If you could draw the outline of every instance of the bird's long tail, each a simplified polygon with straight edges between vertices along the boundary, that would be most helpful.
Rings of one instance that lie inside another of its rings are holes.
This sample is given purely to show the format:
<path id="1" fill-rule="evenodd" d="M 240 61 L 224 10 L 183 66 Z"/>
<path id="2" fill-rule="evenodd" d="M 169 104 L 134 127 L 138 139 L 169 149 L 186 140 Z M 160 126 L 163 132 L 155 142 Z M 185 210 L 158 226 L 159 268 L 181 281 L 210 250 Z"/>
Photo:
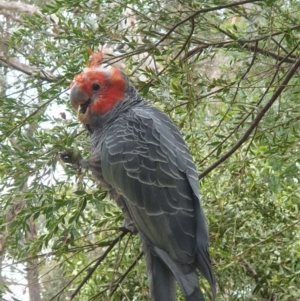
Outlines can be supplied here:
<path id="1" fill-rule="evenodd" d="M 167 253 L 159 248 L 155 247 L 154 249 L 156 254 L 158 255 L 165 264 L 171 271 L 179 286 L 186 301 L 205 301 L 205 300 L 200 290 L 198 276 L 195 267 L 191 267 L 188 265 L 182 265 L 173 261 Z"/>
<path id="2" fill-rule="evenodd" d="M 195 215 L 201 217 L 197 219 L 197 234 L 196 241 L 197 245 L 196 264 L 197 269 L 199 270 L 204 277 L 209 283 L 211 288 L 212 296 L 212 300 L 215 300 L 216 292 L 216 284 L 215 277 L 212 266 L 208 250 L 208 237 L 201 237 L 201 233 L 203 236 L 203 231 L 206 227 L 205 218 L 199 202 L 195 202 Z M 207 235 L 208 236 L 208 232 Z"/>
<path id="3" fill-rule="evenodd" d="M 139 233 L 143 244 L 143 249 L 146 261 L 149 283 L 151 299 L 153 301 L 176 301 L 176 286 L 175 279 L 171 271 L 167 265 L 155 254 L 153 252 L 148 244 L 146 240 L 141 233 Z"/>

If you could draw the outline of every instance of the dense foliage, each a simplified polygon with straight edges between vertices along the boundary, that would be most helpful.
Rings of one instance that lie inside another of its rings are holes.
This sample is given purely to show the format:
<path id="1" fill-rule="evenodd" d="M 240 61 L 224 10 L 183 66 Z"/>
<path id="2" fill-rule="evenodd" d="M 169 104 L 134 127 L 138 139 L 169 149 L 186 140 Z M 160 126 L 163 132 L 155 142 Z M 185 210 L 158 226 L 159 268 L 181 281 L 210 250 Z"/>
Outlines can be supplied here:
<path id="1" fill-rule="evenodd" d="M 1 235 L 6 238 L 6 246 L 2 248 L 2 270 L 13 268 L 17 262 L 24 264 L 32 259 L 38 259 L 38 278 L 34 281 L 39 283 L 43 300 L 121 300 L 149 300 L 147 279 L 139 239 L 119 230 L 123 216 L 86 171 L 78 171 L 66 168 L 58 159 L 58 152 L 72 148 L 79 149 L 87 158 L 89 153 L 89 139 L 70 107 L 67 89 L 74 75 L 82 70 L 88 57 L 88 47 L 95 50 L 104 45 L 114 53 L 107 60 L 108 64 L 121 60 L 134 85 L 144 97 L 166 112 L 177 124 L 186 140 L 199 170 L 200 187 L 210 232 L 210 250 L 217 278 L 219 300 L 300 300 L 300 161 L 300 97 L 299 74 L 300 2 L 295 0 L 261 1 L 226 1 L 218 0 L 152 1 L 134 0 L 110 1 L 56 0 L 45 4 L 35 4 L 36 12 L 20 14 L 16 11 L 2 17 L 0 21 L 3 31 L 0 44 L 0 111 L 0 175 L 1 179 L 0 214 Z M 202 280 L 201 286 L 207 291 L 207 284 Z M 15 298 L 24 299 L 15 293 Z"/>

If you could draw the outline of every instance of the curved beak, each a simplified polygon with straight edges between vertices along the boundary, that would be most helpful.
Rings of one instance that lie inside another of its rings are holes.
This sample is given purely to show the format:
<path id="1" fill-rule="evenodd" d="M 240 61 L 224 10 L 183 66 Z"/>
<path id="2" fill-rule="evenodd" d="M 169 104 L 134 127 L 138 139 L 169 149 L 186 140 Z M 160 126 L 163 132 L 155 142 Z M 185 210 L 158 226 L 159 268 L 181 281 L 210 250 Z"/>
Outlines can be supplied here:
<path id="1" fill-rule="evenodd" d="M 86 104 L 89 100 L 89 96 L 84 92 L 80 89 L 76 83 L 74 83 L 71 88 L 70 93 L 70 100 L 72 105 L 76 111 L 79 110 L 80 110 L 81 105 L 82 105 Z"/>

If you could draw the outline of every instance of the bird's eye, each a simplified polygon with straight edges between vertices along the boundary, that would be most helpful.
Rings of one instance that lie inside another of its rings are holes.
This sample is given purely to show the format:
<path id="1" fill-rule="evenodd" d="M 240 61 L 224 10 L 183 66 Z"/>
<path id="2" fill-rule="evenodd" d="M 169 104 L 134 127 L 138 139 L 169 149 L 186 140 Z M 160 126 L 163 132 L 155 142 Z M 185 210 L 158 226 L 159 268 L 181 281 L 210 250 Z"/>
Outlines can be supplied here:
<path id="1" fill-rule="evenodd" d="M 100 85 L 96 83 L 95 82 L 92 86 L 92 88 L 95 92 L 96 91 L 100 89 Z"/>

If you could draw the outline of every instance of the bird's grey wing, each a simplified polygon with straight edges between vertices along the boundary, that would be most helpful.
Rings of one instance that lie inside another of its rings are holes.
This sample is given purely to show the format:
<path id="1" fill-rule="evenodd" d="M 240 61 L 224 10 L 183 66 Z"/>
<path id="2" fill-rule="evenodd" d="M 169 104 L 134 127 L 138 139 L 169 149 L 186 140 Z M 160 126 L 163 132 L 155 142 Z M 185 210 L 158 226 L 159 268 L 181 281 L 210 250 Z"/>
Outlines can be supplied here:
<path id="1" fill-rule="evenodd" d="M 204 216 L 200 205 L 197 175 L 193 161 L 179 132 L 169 118 L 158 110 L 151 109 L 147 110 L 136 110 L 116 120 L 109 129 L 102 145 L 101 153 L 102 171 L 104 179 L 127 199 L 129 210 L 139 230 L 153 247 L 156 253 L 160 252 L 161 256 L 165 256 L 164 261 L 174 262 L 196 268 L 196 261 L 199 245 L 202 245 L 204 256 L 208 256 L 203 268 L 197 266 L 201 272 L 206 269 L 212 273 L 209 257 L 207 252 L 208 242 L 208 235 Z M 205 278 L 210 278 L 204 273 Z"/>
<path id="2" fill-rule="evenodd" d="M 193 200 L 193 192 L 184 172 L 180 166 L 186 168 L 182 152 L 169 141 L 175 138 L 170 131 L 168 138 L 158 130 L 159 126 L 151 116 L 147 118 L 133 114 L 115 121 L 108 131 L 101 150 L 102 156 L 101 161 L 103 177 L 106 181 L 127 199 L 130 212 L 138 227 L 152 244 L 168 252 L 173 260 L 184 263 L 193 263 L 196 251 L 196 223 Z"/>

